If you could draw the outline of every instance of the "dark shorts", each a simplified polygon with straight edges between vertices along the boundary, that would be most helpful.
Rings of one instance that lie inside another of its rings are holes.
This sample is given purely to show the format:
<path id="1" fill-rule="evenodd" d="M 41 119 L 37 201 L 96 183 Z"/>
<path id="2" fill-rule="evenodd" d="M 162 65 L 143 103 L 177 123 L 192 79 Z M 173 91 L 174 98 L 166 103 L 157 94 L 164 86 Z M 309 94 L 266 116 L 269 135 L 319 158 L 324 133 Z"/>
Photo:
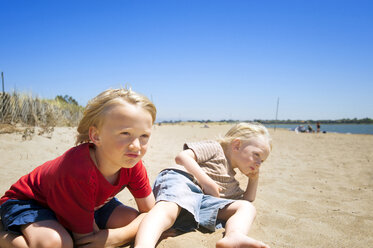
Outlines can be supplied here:
<path id="1" fill-rule="evenodd" d="M 16 200 L 12 199 L 7 201 L 0 206 L 0 212 L 1 220 L 3 224 L 5 231 L 10 231 L 14 233 L 21 234 L 20 230 L 20 226 L 26 224 L 33 223 L 46 220 L 53 220 L 58 221 L 54 212 L 50 209 L 39 205 L 36 201 L 32 200 Z M 113 198 L 101 208 L 95 211 L 94 216 L 96 223 L 100 229 L 104 229 L 109 218 L 116 207 L 123 204 L 115 198 Z"/>

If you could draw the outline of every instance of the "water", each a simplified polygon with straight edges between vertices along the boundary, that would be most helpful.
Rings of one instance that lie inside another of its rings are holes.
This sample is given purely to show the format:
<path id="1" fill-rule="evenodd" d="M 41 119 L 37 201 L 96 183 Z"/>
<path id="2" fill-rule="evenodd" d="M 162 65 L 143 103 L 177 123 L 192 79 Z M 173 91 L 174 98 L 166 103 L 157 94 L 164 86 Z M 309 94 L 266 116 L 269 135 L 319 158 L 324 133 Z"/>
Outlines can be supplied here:
<path id="1" fill-rule="evenodd" d="M 341 133 L 362 134 L 373 134 L 373 124 L 322 124 L 321 122 L 321 132 L 325 131 L 328 132 Z M 308 124 L 279 124 L 275 126 L 277 127 L 275 128 L 281 128 L 290 129 L 294 130 L 298 125 L 303 125 L 307 128 Z M 271 124 L 272 125 L 266 125 L 267 128 L 274 128 L 275 125 Z M 314 130 L 316 130 L 316 125 L 311 125 Z"/>

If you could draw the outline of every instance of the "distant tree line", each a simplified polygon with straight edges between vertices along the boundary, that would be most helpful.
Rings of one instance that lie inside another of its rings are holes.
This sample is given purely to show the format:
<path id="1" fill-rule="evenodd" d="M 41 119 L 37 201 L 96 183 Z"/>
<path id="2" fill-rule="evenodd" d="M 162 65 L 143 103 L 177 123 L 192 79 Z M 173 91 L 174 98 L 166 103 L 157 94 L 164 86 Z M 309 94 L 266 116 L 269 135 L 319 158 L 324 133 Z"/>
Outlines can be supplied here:
<path id="1" fill-rule="evenodd" d="M 160 123 L 171 124 L 175 124 L 183 122 L 198 123 L 227 123 L 248 122 L 252 122 L 250 121 L 258 122 L 264 124 L 299 124 L 303 123 L 312 124 L 317 124 L 315 123 L 319 122 L 322 124 L 373 124 L 373 119 L 368 118 L 358 119 L 356 118 L 350 119 L 346 118 L 348 119 L 330 120 L 289 120 L 291 119 L 285 120 L 264 120 L 258 119 L 241 121 L 239 120 L 231 120 L 233 119 L 216 121 L 208 120 L 189 120 L 185 121 L 179 120 L 167 120 L 159 122 Z"/>
<path id="2" fill-rule="evenodd" d="M 360 119 L 354 118 L 355 119 L 350 119 L 346 118 L 348 119 L 330 120 L 276 120 L 253 120 L 259 122 L 260 122 L 264 124 L 296 124 L 300 123 L 315 124 L 319 122 L 323 124 L 373 124 L 373 119 L 367 118 Z"/>

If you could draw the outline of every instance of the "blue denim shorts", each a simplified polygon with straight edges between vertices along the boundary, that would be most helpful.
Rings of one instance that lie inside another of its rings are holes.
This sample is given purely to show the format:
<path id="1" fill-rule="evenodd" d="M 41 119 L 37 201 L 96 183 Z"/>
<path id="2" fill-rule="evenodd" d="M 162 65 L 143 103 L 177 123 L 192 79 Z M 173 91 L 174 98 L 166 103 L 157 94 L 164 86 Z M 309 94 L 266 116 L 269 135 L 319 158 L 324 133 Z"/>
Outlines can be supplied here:
<path id="1" fill-rule="evenodd" d="M 55 213 L 50 209 L 39 205 L 36 201 L 32 200 L 19 200 L 11 199 L 8 200 L 0 206 L 0 212 L 1 220 L 3 224 L 5 231 L 9 231 L 17 234 L 21 234 L 20 230 L 20 226 L 26 224 L 33 223 L 46 220 L 57 220 Z M 117 206 L 123 205 L 120 201 L 115 198 L 113 198 L 101 208 L 95 211 L 94 216 L 96 223 L 100 229 L 104 229 L 109 218 L 112 213 Z"/>
<path id="2" fill-rule="evenodd" d="M 182 208 L 180 214 L 174 224 L 173 228 L 186 232 L 194 230 L 201 226 L 211 231 L 224 227 L 225 221 L 217 219 L 218 211 L 235 201 L 233 200 L 215 197 L 209 195 L 205 195 L 201 189 L 196 183 L 191 175 L 183 171 L 175 169 L 165 169 L 157 177 L 153 188 L 153 192 L 157 202 L 162 201 L 174 202 L 175 203 Z"/>

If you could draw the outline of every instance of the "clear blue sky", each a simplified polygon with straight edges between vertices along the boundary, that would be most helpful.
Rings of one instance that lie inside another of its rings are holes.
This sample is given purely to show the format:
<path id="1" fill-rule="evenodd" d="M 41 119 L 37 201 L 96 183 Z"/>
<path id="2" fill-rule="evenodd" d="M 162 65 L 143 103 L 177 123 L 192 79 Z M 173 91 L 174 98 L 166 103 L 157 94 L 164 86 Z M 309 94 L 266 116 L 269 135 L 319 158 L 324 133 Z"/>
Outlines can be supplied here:
<path id="1" fill-rule="evenodd" d="M 280 98 L 278 119 L 310 119 L 373 118 L 373 1 L 346 0 L 255 0 L 152 0 L 60 1 L 0 0 L 0 70 L 5 74 L 5 90 L 29 93 L 44 98 L 53 98 L 57 95 L 70 95 L 85 107 L 88 100 L 107 88 L 116 88 L 128 84 L 134 90 L 152 98 L 158 109 L 158 120 L 193 119 L 215 120 L 228 119 L 246 120 L 275 118 L 277 98 Z"/>

